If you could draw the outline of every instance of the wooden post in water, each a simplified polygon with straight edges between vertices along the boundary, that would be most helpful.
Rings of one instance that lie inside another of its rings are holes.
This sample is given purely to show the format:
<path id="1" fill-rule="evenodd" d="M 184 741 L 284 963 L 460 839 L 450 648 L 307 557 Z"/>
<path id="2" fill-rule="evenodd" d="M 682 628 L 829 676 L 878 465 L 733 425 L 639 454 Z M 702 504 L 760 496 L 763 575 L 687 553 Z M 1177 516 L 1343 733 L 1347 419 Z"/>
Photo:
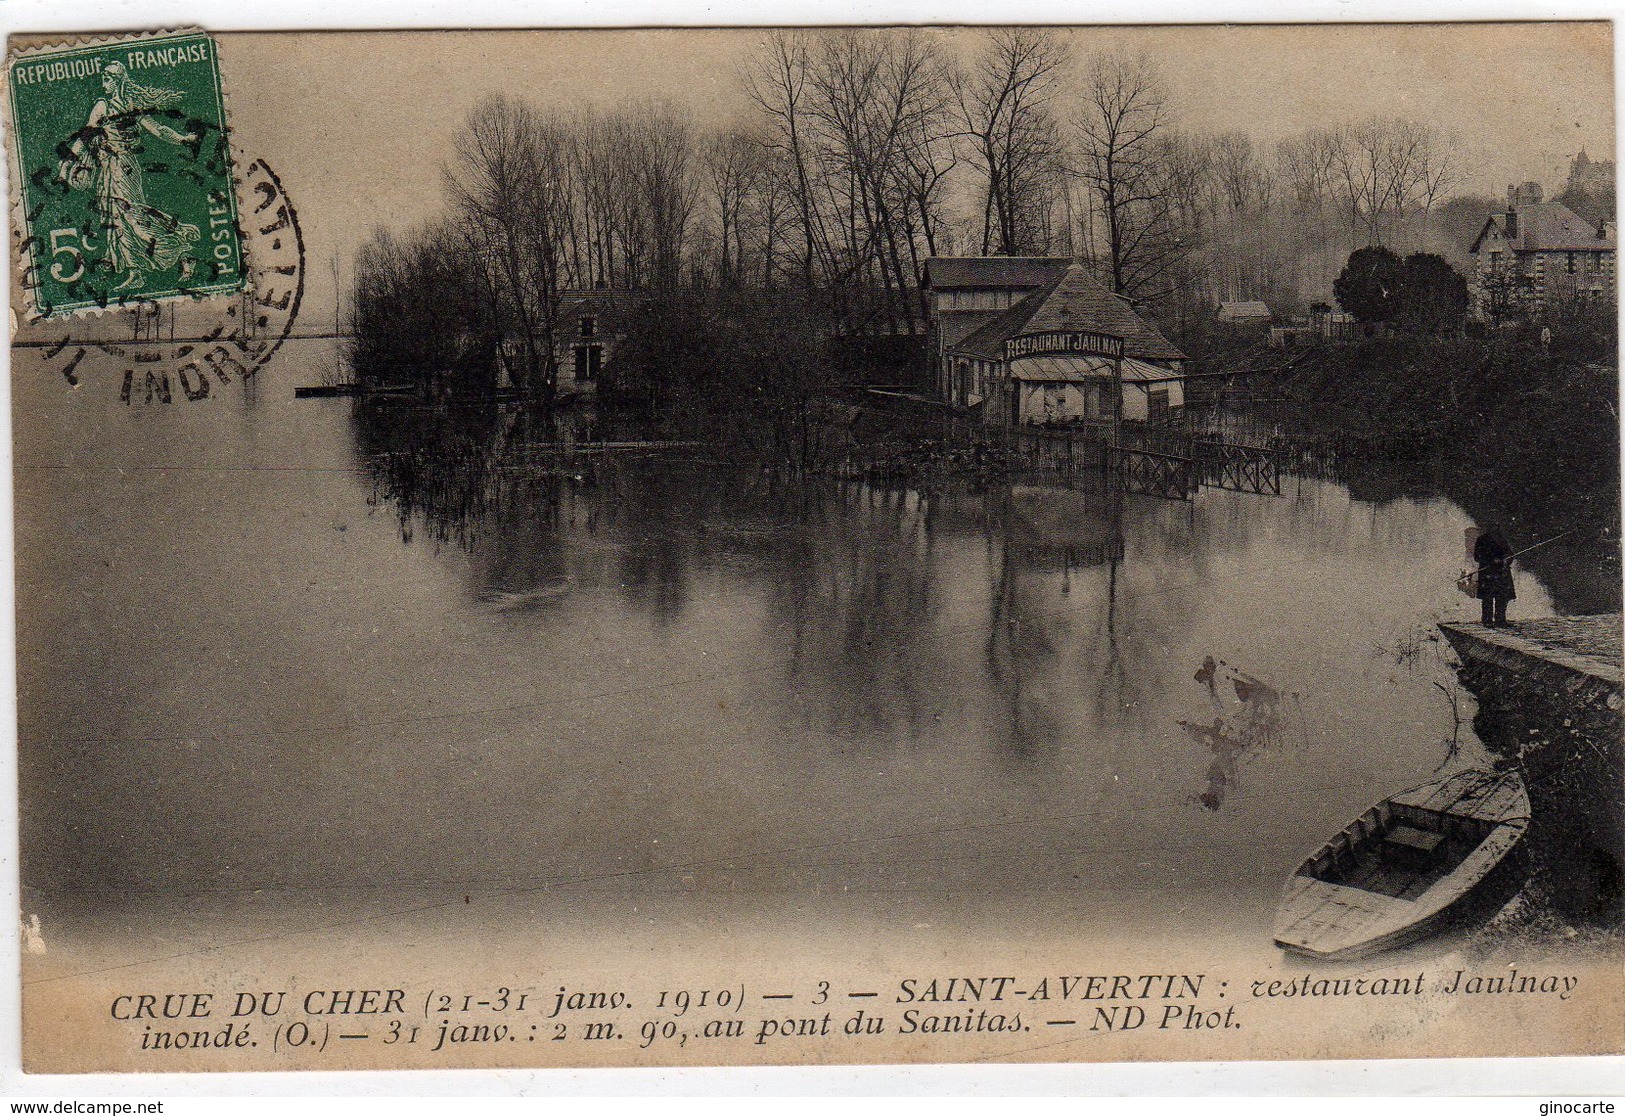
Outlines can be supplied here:
<path id="1" fill-rule="evenodd" d="M 1122 428 L 1123 424 L 1123 375 L 1122 364 L 1123 356 L 1121 350 L 1112 360 L 1113 375 L 1112 386 L 1113 391 L 1111 445 L 1107 455 L 1108 467 L 1119 472 L 1124 468 L 1126 460 L 1123 450 Z M 1116 453 L 1115 462 L 1111 456 Z M 1112 478 L 1108 475 L 1108 485 Z"/>
<path id="2" fill-rule="evenodd" d="M 1123 393 L 1122 356 L 1119 355 L 1112 360 L 1113 376 L 1112 441 L 1120 450 L 1122 443 Z"/>

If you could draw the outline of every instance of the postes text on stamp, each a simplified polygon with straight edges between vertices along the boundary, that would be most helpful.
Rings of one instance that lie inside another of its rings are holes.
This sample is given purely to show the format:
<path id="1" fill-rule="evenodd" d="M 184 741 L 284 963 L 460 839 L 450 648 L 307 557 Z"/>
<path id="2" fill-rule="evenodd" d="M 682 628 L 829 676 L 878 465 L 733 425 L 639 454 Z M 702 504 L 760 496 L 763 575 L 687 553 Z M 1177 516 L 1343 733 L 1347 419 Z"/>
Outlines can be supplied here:
<path id="1" fill-rule="evenodd" d="M 25 280 L 36 314 L 50 316 L 96 308 L 234 293 L 244 288 L 244 270 L 225 111 L 215 44 L 207 34 L 192 32 L 66 46 L 18 54 L 8 62 L 10 124 L 22 211 Z"/>

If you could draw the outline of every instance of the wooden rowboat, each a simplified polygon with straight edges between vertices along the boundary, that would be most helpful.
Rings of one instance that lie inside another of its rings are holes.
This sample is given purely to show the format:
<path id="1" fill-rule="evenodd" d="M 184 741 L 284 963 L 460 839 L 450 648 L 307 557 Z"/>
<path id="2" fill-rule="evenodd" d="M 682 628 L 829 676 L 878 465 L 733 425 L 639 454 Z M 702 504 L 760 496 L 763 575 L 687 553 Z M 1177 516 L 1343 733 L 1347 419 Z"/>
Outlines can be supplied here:
<path id="1" fill-rule="evenodd" d="M 1325 960 L 1347 960 L 1404 944 L 1437 929 L 1468 897 L 1520 858 L 1531 807 L 1522 781 L 1517 774 L 1466 771 L 1397 794 L 1366 811 L 1302 863 L 1284 889 L 1274 931 L 1275 943 L 1285 950 Z"/>

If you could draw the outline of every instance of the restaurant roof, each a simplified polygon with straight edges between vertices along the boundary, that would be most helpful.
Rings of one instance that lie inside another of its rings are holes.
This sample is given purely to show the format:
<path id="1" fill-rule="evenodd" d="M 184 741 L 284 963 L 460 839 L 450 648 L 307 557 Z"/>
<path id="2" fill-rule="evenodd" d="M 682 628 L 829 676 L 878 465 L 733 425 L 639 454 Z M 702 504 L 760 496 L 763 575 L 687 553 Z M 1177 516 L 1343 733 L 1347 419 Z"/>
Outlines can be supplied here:
<path id="1" fill-rule="evenodd" d="M 1080 265 L 1073 261 L 1059 276 L 948 349 L 953 352 L 962 352 L 986 359 L 1004 359 L 1004 341 L 1020 335 L 1048 331 L 1087 330 L 1123 337 L 1126 356 L 1156 361 L 1185 359 L 1185 355 L 1168 341 L 1155 326 L 1143 319 L 1124 299 L 1106 289 Z"/>
<path id="2" fill-rule="evenodd" d="M 1068 355 L 1048 354 L 1034 357 L 1023 357 L 1014 362 L 1010 374 L 1011 379 L 1029 382 L 1062 382 L 1081 383 L 1113 375 L 1111 359 L 1085 354 Z M 1165 382 L 1174 378 L 1169 369 L 1126 357 L 1122 363 L 1122 377 L 1125 382 Z"/>

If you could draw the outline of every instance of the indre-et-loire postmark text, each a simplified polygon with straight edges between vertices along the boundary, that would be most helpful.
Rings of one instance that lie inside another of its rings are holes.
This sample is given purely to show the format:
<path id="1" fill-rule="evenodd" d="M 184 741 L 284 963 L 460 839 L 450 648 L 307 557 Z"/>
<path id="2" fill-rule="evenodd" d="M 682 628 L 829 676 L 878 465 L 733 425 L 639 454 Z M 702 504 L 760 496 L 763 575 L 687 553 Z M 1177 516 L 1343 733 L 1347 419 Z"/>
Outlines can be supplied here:
<path id="1" fill-rule="evenodd" d="M 243 289 L 244 272 L 224 103 L 215 44 L 207 34 L 191 32 L 26 52 L 9 60 L 10 127 L 22 212 L 24 285 L 31 291 L 34 312 L 46 317 L 89 309 L 232 293 Z"/>

